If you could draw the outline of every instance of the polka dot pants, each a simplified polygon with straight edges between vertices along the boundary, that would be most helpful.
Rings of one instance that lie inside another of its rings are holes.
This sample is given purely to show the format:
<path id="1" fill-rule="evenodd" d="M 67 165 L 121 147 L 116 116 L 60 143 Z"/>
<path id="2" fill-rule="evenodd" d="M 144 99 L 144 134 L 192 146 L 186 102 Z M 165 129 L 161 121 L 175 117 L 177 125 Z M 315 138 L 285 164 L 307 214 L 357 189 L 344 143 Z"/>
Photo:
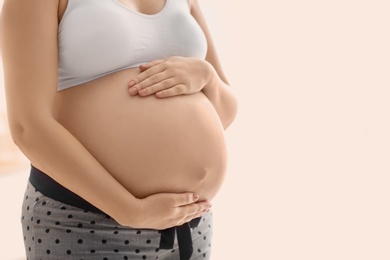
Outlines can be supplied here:
<path id="1" fill-rule="evenodd" d="M 158 230 L 148 229 L 134 229 L 122 226 L 109 216 L 88 211 L 54 200 L 37 191 L 32 184 L 28 182 L 22 207 L 22 214 L 21 219 L 27 260 L 64 259 L 122 260 L 151 259 L 179 259 L 179 250 L 176 236 L 173 249 L 159 249 L 159 245 L 161 236 Z M 199 225 L 191 230 L 193 243 L 193 253 L 191 259 L 210 259 L 212 232 L 212 211 L 203 215 Z"/>

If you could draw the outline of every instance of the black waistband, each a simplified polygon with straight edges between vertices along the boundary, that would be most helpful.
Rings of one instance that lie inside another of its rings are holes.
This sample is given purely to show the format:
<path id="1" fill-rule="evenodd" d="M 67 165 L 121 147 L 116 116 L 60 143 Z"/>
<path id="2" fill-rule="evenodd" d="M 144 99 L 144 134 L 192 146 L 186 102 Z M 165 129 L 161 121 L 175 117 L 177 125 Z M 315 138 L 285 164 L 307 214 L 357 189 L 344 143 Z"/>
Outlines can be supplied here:
<path id="1" fill-rule="evenodd" d="M 94 206 L 90 203 L 81 197 L 60 184 L 53 179 L 49 176 L 40 170 L 31 165 L 29 180 L 34 187 L 40 192 L 44 195 L 55 200 L 62 202 L 66 204 L 86 210 L 107 215 L 107 214 L 102 211 Z"/>
<path id="2" fill-rule="evenodd" d="M 29 180 L 36 189 L 44 195 L 55 200 L 86 210 L 97 213 L 108 215 L 84 199 L 60 184 L 40 170 L 31 165 Z M 190 259 L 193 251 L 191 232 L 190 228 L 198 227 L 201 217 L 194 219 L 189 222 L 182 225 L 166 229 L 161 231 L 160 249 L 172 249 L 174 244 L 175 232 L 177 235 L 178 243 L 180 254 L 180 260 L 185 260 Z"/>

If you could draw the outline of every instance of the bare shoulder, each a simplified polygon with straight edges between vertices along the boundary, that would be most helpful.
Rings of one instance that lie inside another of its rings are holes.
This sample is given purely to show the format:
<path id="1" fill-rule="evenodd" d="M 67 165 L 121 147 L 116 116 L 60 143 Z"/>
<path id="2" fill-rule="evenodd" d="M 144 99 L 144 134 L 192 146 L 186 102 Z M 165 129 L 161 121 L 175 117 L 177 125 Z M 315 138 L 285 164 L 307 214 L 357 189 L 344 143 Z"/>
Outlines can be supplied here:
<path id="1" fill-rule="evenodd" d="M 60 0 L 3 0 L 2 9 L 8 12 L 12 10 L 20 12 L 34 11 L 43 9 L 49 12 L 53 10 L 53 7 L 57 9 L 58 11 L 58 7 Z M 32 8 L 31 10 L 27 10 L 27 8 Z"/>
<path id="2" fill-rule="evenodd" d="M 1 20 L 7 22 L 6 24 L 2 24 L 2 26 L 11 26 L 15 23 L 32 22 L 31 26 L 37 25 L 38 21 L 46 20 L 50 22 L 53 17 L 58 18 L 58 9 L 60 0 L 3 0 L 2 8 L 1 13 Z M 28 29 L 29 28 L 23 28 Z"/>

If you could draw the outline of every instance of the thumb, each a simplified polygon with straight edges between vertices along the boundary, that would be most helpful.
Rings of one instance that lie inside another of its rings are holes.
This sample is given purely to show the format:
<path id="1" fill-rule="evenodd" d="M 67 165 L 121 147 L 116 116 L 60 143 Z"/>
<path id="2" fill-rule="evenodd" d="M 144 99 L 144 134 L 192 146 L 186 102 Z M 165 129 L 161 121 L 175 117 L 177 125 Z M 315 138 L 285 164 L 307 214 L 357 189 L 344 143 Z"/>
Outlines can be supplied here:
<path id="1" fill-rule="evenodd" d="M 181 194 L 177 194 L 176 197 L 175 202 L 175 206 L 181 206 L 191 204 L 199 200 L 199 195 L 198 195 L 194 193 L 183 193 Z"/>

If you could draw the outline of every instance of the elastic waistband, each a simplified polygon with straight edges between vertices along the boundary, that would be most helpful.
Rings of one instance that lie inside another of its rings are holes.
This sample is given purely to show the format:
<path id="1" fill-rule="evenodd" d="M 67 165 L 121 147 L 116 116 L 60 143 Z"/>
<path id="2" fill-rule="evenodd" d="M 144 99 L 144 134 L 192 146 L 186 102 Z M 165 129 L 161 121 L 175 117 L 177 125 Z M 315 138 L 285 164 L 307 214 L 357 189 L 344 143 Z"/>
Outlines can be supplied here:
<path id="1" fill-rule="evenodd" d="M 64 203 L 70 205 L 86 210 L 93 212 L 108 215 L 81 197 L 60 184 L 53 179 L 45 173 L 31 165 L 29 180 L 34 187 L 45 196 Z"/>
<path id="2" fill-rule="evenodd" d="M 97 213 L 108 215 L 81 197 L 60 184 L 45 173 L 31 165 L 29 180 L 34 187 L 45 196 L 64 203 L 70 205 L 86 210 Z M 193 252 L 191 230 L 189 229 L 197 227 L 202 217 L 198 217 L 183 225 L 170 228 L 161 231 L 160 249 L 173 249 L 175 235 L 177 235 L 178 243 L 180 254 L 180 260 L 189 260 Z"/>

